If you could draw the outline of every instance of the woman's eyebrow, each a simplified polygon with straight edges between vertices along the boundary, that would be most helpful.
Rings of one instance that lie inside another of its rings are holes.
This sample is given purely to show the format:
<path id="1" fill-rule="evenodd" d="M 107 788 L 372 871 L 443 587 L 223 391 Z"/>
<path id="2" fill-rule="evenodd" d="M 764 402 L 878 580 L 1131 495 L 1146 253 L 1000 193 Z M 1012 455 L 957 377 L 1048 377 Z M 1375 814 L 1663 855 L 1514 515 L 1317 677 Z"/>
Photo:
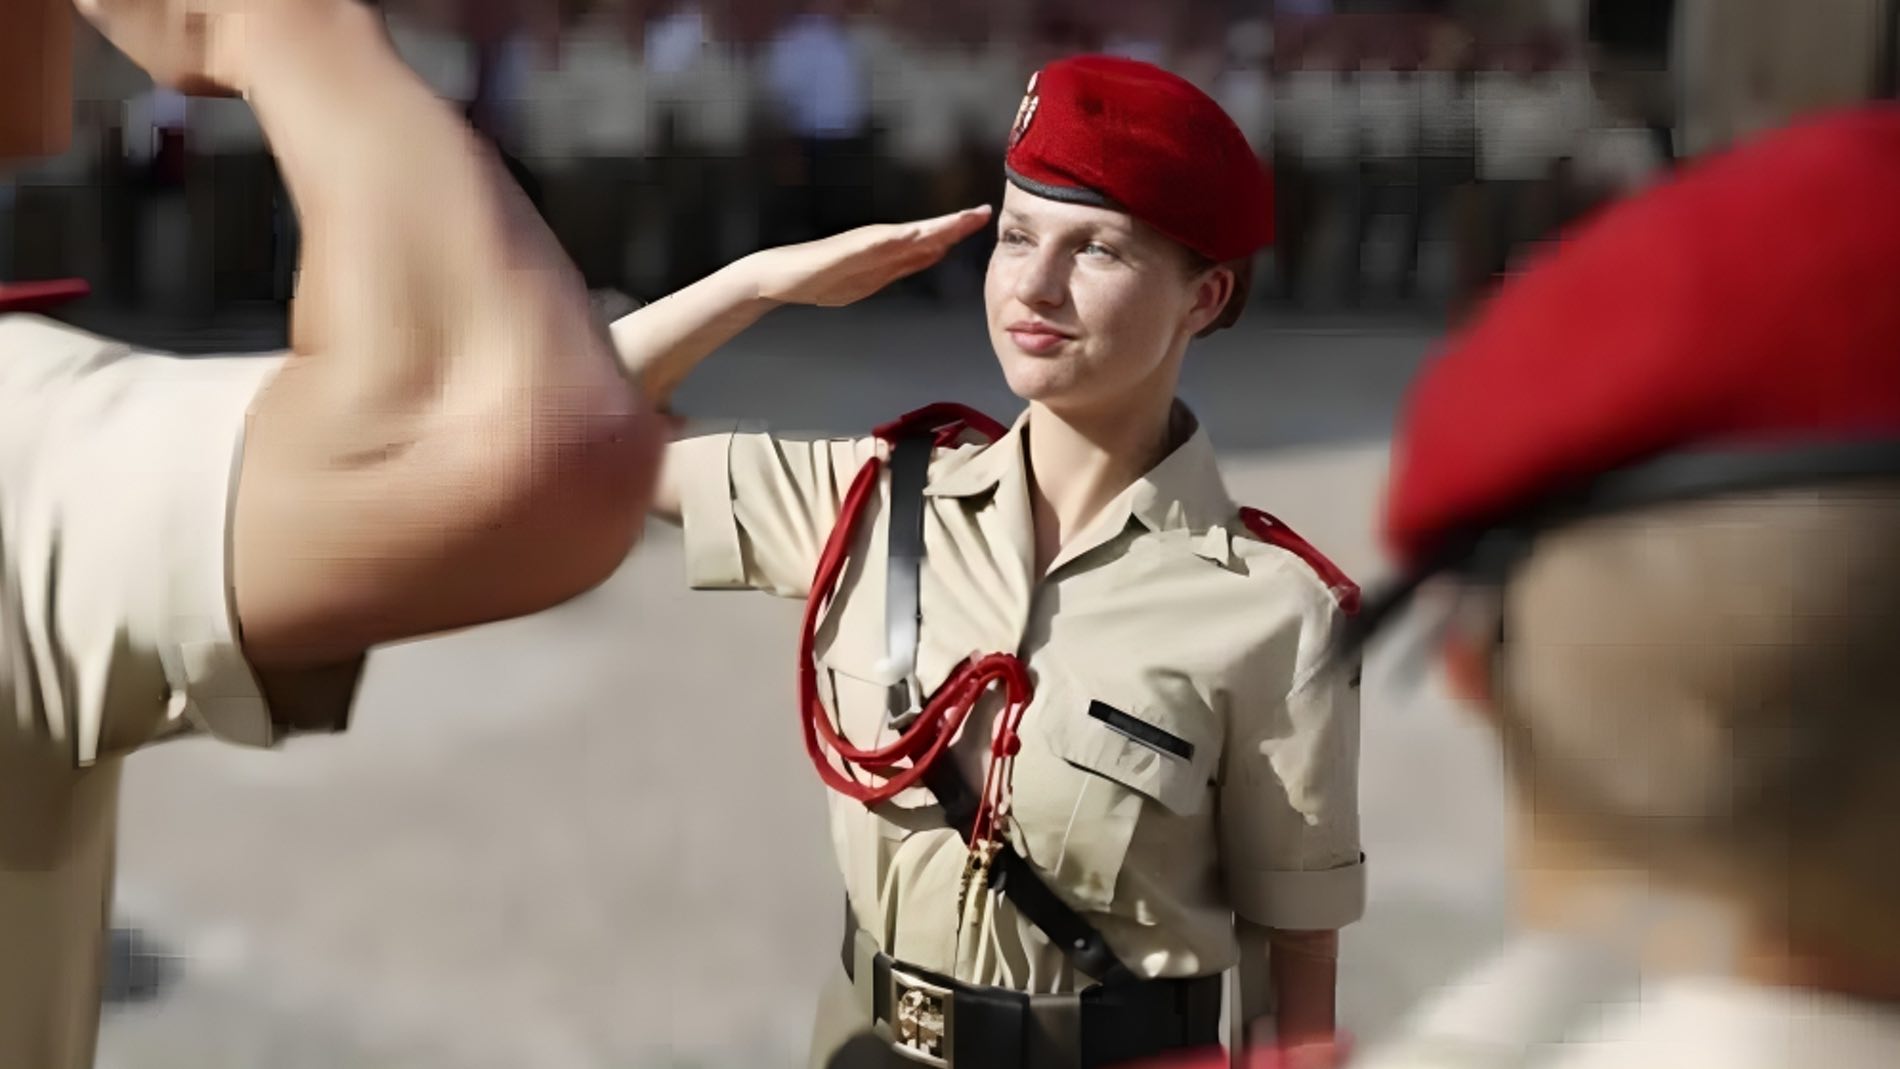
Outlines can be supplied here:
<path id="1" fill-rule="evenodd" d="M 1110 237 L 1122 242 L 1131 241 L 1135 235 L 1135 230 L 1112 220 L 1075 220 L 1044 225 L 1040 228 L 1057 234 L 1103 236 Z M 1037 228 L 1037 219 L 1014 209 L 1004 209 L 999 215 L 999 221 L 1025 227 Z"/>

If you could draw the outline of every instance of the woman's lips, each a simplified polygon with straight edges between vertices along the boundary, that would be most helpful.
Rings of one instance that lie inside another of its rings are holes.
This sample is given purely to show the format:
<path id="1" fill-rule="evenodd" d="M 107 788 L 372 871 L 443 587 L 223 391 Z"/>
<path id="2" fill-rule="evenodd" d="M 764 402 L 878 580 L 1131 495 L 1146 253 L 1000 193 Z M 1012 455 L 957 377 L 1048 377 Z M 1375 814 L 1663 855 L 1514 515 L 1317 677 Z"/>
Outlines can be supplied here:
<path id="1" fill-rule="evenodd" d="M 1016 346 L 1025 352 L 1034 355 L 1045 355 L 1071 340 L 1070 336 L 1049 326 L 1031 323 L 1016 323 L 1007 328 L 1007 332 Z"/>

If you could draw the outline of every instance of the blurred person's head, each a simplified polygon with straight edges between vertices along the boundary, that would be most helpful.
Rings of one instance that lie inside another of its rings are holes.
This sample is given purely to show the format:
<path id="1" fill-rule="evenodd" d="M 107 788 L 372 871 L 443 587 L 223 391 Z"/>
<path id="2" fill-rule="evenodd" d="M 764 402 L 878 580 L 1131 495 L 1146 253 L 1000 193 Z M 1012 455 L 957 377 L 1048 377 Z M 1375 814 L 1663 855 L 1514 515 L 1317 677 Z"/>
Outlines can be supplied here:
<path id="1" fill-rule="evenodd" d="M 1900 610 L 1900 481 L 1809 486 L 1693 502 L 1593 519 L 1543 536 L 1496 594 L 1472 597 L 1446 639 L 1447 666 L 1458 689 L 1490 710 L 1518 796 L 1542 835 L 1688 888 L 1739 910 L 1758 942 L 1818 959 L 1900 962 L 1900 849 L 1900 675 L 1892 668 Z"/>
<path id="2" fill-rule="evenodd" d="M 63 153 L 71 139 L 73 46 L 73 9 L 69 0 L 0 0 L 0 83 L 0 167 L 32 157 Z"/>
<path id="3" fill-rule="evenodd" d="M 1272 199 L 1270 181 L 1242 134 L 1214 101 L 1185 80 L 1147 64 L 1112 57 L 1084 56 L 1048 65 L 1038 73 L 1018 113 L 1007 161 L 1008 183 L 997 222 L 999 239 L 986 276 L 985 299 L 992 343 L 1013 393 L 1054 410 L 1100 414 L 1170 401 L 1188 341 L 1235 323 L 1244 307 L 1252 257 L 1271 241 Z"/>
<path id="4" fill-rule="evenodd" d="M 1786 981 L 1900 998 L 1900 975 L 1877 975 L 1900 960 L 1900 856 L 1891 847 L 1900 816 L 1900 686 L 1889 663 L 1900 625 L 1900 313 L 1888 283 L 1900 264 L 1900 108 L 1888 106 L 1827 115 L 1705 162 L 1609 211 L 1558 243 L 1507 285 L 1415 384 L 1394 447 L 1384 533 L 1407 581 L 1370 601 L 1356 626 L 1363 638 L 1418 584 L 1447 575 L 1461 597 L 1441 650 L 1455 688 L 1489 711 L 1535 839 L 1706 896 L 1747 919 L 1747 950 Z"/>

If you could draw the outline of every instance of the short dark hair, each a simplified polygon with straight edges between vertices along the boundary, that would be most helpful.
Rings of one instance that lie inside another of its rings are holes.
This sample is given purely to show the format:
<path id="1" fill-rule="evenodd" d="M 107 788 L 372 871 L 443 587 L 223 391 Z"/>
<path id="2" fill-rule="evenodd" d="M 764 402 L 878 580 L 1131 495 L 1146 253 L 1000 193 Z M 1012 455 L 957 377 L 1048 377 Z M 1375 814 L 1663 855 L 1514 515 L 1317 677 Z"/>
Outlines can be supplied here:
<path id="1" fill-rule="evenodd" d="M 1722 897 L 1805 950 L 1885 961 L 1900 953 L 1900 927 L 1890 906 L 1900 890 L 1900 857 L 1876 846 L 1900 818 L 1900 679 L 1890 668 L 1892 637 L 1900 626 L 1900 560 L 1890 550 L 1900 531 L 1900 481 L 1810 486 L 1696 501 L 1601 517 L 1548 533 L 1522 567 L 1494 597 L 1473 592 L 1472 611 L 1456 624 L 1473 643 L 1486 643 L 1503 750 L 1514 781 L 1541 819 L 1648 871 Z M 1501 618 L 1509 627 L 1502 642 L 1490 641 Z"/>

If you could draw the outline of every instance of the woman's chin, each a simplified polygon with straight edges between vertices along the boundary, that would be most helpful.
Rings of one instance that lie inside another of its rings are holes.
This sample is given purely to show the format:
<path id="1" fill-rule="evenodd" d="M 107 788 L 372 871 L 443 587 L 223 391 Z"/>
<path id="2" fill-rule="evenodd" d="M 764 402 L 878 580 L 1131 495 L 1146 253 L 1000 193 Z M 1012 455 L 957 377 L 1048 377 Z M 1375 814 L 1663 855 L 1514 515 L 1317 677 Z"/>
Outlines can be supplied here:
<path id="1" fill-rule="evenodd" d="M 1001 361 L 1005 381 L 1012 393 L 1022 400 L 1046 403 L 1057 401 L 1074 389 L 1074 383 L 1065 362 L 1013 353 L 1004 354 Z"/>

